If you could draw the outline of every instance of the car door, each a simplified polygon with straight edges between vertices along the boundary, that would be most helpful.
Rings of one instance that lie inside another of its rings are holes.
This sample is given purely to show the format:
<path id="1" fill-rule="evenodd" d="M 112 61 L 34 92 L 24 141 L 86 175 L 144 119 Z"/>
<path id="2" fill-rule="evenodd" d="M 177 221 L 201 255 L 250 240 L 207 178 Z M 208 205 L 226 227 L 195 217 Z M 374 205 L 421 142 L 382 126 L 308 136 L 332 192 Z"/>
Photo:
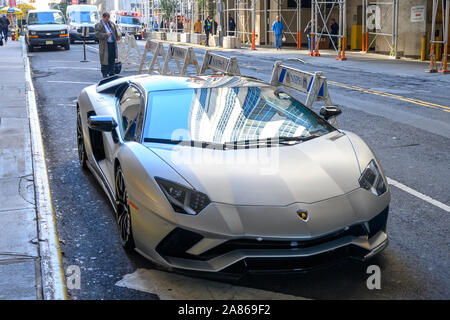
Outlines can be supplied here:
<path id="1" fill-rule="evenodd" d="M 142 121 L 145 98 L 142 90 L 133 84 L 130 84 L 124 92 L 118 99 L 117 103 L 118 119 L 118 123 L 120 138 L 118 143 L 114 141 L 114 137 L 111 135 L 107 136 L 105 142 L 105 155 L 108 160 L 107 164 L 108 168 L 107 170 L 109 174 L 107 177 L 111 186 L 114 186 L 114 161 L 117 151 L 121 144 L 125 144 L 131 141 L 140 141 L 142 126 Z"/>

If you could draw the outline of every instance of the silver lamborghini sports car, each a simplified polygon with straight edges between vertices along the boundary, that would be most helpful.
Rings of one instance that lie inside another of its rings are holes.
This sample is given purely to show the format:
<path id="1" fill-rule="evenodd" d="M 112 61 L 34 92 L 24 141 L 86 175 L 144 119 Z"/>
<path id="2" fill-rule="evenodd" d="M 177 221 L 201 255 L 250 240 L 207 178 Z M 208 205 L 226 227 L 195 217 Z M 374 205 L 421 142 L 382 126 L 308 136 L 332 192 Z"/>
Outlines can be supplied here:
<path id="1" fill-rule="evenodd" d="M 77 104 L 77 133 L 79 158 L 82 168 L 89 168 L 107 194 L 115 211 L 120 238 L 124 247 L 138 252 L 163 268 L 239 274 L 247 272 L 280 272 L 306 270 L 345 258 L 368 259 L 383 250 L 388 244 L 386 227 L 390 198 L 389 187 L 379 162 L 365 142 L 355 134 L 337 129 L 326 120 L 342 111 L 337 107 L 323 107 L 318 115 L 281 89 L 251 77 L 222 75 L 187 76 L 138 75 L 127 77 L 115 76 L 85 88 L 79 96 Z"/>

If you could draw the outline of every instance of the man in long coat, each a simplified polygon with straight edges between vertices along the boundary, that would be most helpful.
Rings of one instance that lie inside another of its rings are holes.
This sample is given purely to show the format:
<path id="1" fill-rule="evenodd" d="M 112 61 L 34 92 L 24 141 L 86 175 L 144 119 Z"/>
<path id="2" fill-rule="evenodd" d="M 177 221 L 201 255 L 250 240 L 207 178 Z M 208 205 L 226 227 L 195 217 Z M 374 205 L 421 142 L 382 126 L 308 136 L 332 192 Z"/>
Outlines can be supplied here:
<path id="1" fill-rule="evenodd" d="M 116 26 L 113 22 L 109 21 L 110 17 L 109 13 L 105 12 L 102 16 L 102 20 L 95 25 L 95 34 L 99 42 L 99 53 L 101 66 L 101 70 L 103 77 L 111 76 L 115 74 L 115 61 L 118 57 L 118 51 L 117 42 L 120 38 L 118 34 Z"/>

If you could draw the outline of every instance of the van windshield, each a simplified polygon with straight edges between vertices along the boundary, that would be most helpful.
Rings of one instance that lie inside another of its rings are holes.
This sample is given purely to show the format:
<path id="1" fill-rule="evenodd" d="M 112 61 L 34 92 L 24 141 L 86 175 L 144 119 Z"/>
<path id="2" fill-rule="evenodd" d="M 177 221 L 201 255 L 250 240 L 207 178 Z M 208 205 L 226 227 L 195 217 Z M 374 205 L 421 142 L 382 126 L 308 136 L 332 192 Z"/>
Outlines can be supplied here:
<path id="1" fill-rule="evenodd" d="M 126 16 L 121 16 L 120 21 L 120 23 L 125 24 L 129 24 L 140 25 L 141 23 L 139 18 Z"/>
<path id="2" fill-rule="evenodd" d="M 65 20 L 61 12 L 56 12 L 49 11 L 47 12 L 38 12 L 30 13 L 28 17 L 28 25 L 47 24 L 65 24 Z"/>
<path id="3" fill-rule="evenodd" d="M 70 12 L 69 17 L 70 21 L 76 23 L 97 23 L 99 18 L 98 13 L 99 12 L 93 11 L 74 11 Z"/>

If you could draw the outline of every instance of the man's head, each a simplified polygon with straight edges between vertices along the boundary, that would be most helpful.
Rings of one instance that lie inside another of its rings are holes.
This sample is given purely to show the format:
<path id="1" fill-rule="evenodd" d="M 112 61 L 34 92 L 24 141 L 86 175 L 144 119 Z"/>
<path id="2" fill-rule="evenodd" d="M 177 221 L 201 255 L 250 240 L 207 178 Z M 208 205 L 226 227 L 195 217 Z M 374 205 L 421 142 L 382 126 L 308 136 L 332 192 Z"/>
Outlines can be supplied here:
<path id="1" fill-rule="evenodd" d="M 105 12 L 102 14 L 102 18 L 103 22 L 107 23 L 108 21 L 109 23 L 110 15 L 108 12 Z"/>
<path id="2" fill-rule="evenodd" d="M 336 22 L 337 21 L 333 18 L 331 19 L 330 20 L 331 24 L 335 24 Z"/>
<path id="3" fill-rule="evenodd" d="M 280 17 L 278 16 L 276 16 L 276 21 L 280 21 Z"/>

